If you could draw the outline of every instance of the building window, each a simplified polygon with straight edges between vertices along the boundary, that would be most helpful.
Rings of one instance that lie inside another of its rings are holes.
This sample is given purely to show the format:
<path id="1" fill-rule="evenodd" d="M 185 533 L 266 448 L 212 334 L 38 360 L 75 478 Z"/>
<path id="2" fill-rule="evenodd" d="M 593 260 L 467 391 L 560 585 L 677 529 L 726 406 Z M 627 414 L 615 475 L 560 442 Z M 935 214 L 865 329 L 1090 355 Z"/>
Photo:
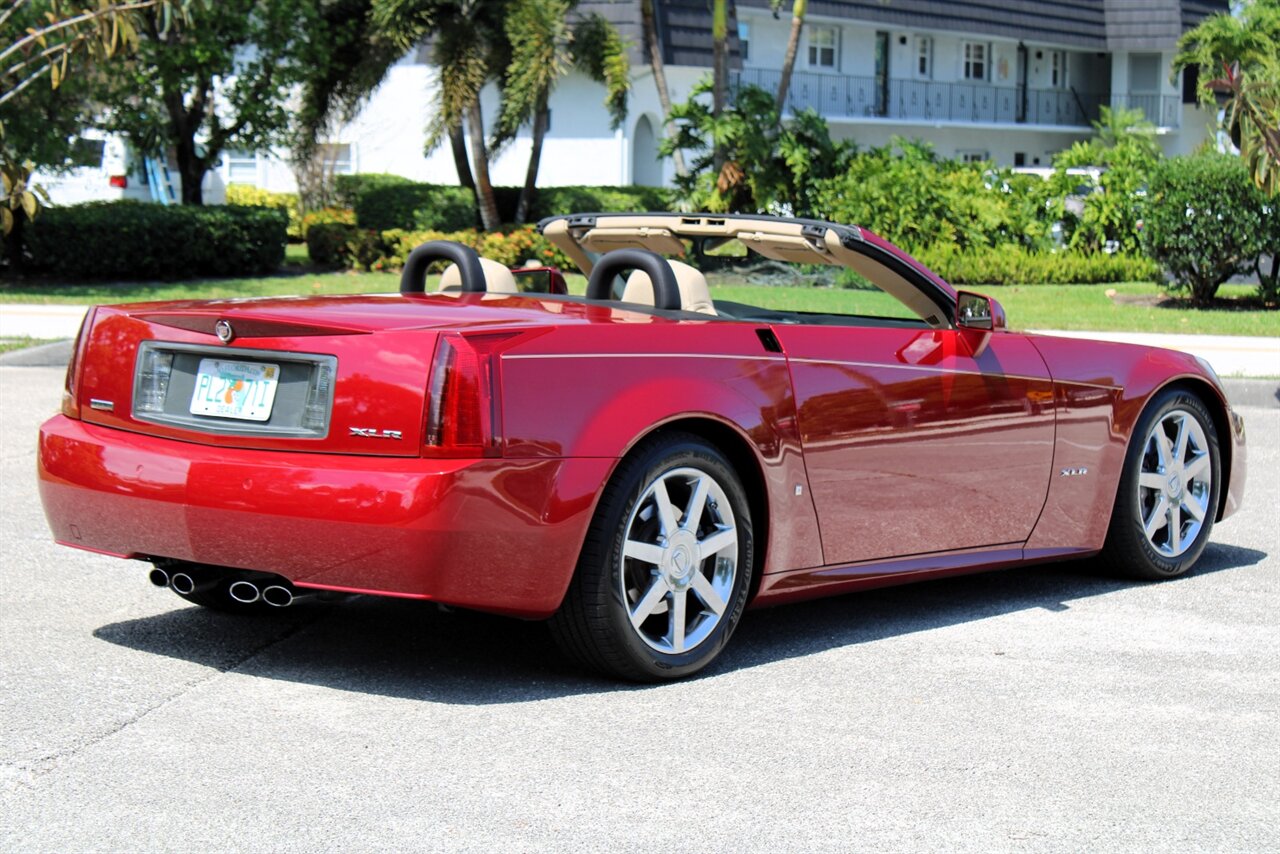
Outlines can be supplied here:
<path id="1" fill-rule="evenodd" d="M 740 58 L 744 61 L 749 60 L 750 28 L 750 23 L 745 21 L 739 20 L 737 26 L 737 32 L 739 44 L 739 52 Z"/>
<path id="2" fill-rule="evenodd" d="M 835 68 L 837 64 L 838 32 L 835 27 L 811 26 L 808 32 L 808 63 L 810 67 Z"/>
<path id="3" fill-rule="evenodd" d="M 983 81 L 989 79 L 990 67 L 990 45 L 986 43 L 967 42 L 963 43 L 963 76 L 964 80 Z"/>
<path id="4" fill-rule="evenodd" d="M 1066 88 L 1067 82 L 1067 59 L 1065 51 L 1049 51 L 1050 67 L 1050 84 L 1051 88 L 1058 89 Z"/>
<path id="5" fill-rule="evenodd" d="M 333 175 L 354 173 L 354 165 L 352 157 L 352 148 L 350 144 L 334 143 L 320 145 L 320 152 L 326 166 Z"/>
<path id="6" fill-rule="evenodd" d="M 963 150 L 957 152 L 958 159 L 965 163 L 981 163 L 990 160 L 989 152 L 985 150 Z"/>
<path id="7" fill-rule="evenodd" d="M 258 169 L 257 156 L 256 152 L 230 151 L 226 154 L 228 167 L 227 176 L 228 183 L 240 183 L 257 185 L 258 179 Z"/>
<path id="8" fill-rule="evenodd" d="M 915 40 L 915 51 L 916 55 L 915 64 L 916 76 L 920 79 L 932 79 L 933 38 L 926 36 L 917 36 Z"/>

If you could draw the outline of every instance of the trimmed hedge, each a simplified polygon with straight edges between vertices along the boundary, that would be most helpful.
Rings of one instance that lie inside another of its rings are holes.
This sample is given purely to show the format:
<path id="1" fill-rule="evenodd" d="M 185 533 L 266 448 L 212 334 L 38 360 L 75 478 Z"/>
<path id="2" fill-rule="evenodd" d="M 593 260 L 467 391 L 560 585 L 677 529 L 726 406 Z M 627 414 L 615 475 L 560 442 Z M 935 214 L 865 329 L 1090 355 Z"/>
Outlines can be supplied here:
<path id="1" fill-rule="evenodd" d="M 29 227 L 26 237 L 34 268 L 76 278 L 178 279 L 251 275 L 274 272 L 284 260 L 288 215 L 277 208 L 233 206 L 167 206 L 129 201 L 91 203 L 46 209 Z"/>
<path id="2" fill-rule="evenodd" d="M 469 189 L 461 187 L 412 183 L 408 184 L 369 187 L 358 193 L 353 205 L 357 222 L 362 228 L 378 231 L 400 228 L 405 229 L 455 231 L 472 227 L 476 224 L 475 197 Z"/>
<path id="3" fill-rule="evenodd" d="M 949 244 L 937 244 L 913 255 L 922 263 L 953 285 L 1018 284 L 1089 284 L 1160 280 L 1159 267 L 1152 261 L 1144 257 L 1121 254 L 1085 253 L 1070 251 L 1048 252 L 1034 252 L 1017 245 L 959 250 Z"/>
<path id="4" fill-rule="evenodd" d="M 354 209 L 359 226 L 379 232 L 394 229 L 408 230 L 459 231 L 477 227 L 475 195 L 465 187 L 414 182 L 397 175 L 372 173 L 340 176 L 335 179 L 335 197 L 340 205 Z M 541 188 L 537 192 L 529 213 L 531 223 L 550 215 L 579 212 L 665 211 L 672 209 L 674 193 L 666 188 L 639 186 L 567 186 Z M 504 222 L 513 222 L 520 192 L 519 187 L 494 187 L 500 215 Z"/>
<path id="5" fill-rule="evenodd" d="M 674 191 L 661 187 L 637 186 L 564 186 L 539 188 L 530 211 L 530 219 L 533 223 L 548 216 L 584 212 L 610 213 L 627 212 L 671 211 L 674 205 Z M 514 209 L 519 193 L 518 187 L 515 191 L 511 204 L 510 214 L 514 216 Z"/>
<path id="6" fill-rule="evenodd" d="M 401 186 L 415 183 L 410 179 L 399 175 L 384 173 L 360 173 L 348 175 L 335 175 L 334 180 L 334 202 L 337 207 L 354 208 L 357 199 L 365 192 L 372 189 L 389 186 Z"/>
<path id="7" fill-rule="evenodd" d="M 290 240 L 301 241 L 303 237 L 302 218 L 298 193 L 272 192 L 247 184 L 231 184 L 226 187 L 226 205 L 279 208 L 286 211 L 288 218 L 288 236 Z"/>

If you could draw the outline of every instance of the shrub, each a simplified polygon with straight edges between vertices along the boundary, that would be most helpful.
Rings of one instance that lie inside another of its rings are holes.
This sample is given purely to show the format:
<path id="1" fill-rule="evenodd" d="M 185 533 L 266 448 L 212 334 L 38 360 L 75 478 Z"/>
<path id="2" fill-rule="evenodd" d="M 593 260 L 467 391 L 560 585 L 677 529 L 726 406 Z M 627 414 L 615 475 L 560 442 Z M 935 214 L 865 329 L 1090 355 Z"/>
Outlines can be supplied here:
<path id="1" fill-rule="evenodd" d="M 816 191 L 818 211 L 824 218 L 866 227 L 905 248 L 918 249 L 939 244 L 955 244 L 962 249 L 1009 244 L 1046 248 L 1048 228 L 1042 213 L 1048 190 L 1040 179 L 993 169 L 990 164 L 973 164 L 938 159 L 928 145 L 896 138 L 889 146 L 872 149 L 850 157 L 848 169 L 837 177 L 820 182 Z"/>
<path id="2" fill-rule="evenodd" d="M 640 211 L 670 211 L 674 201 L 672 191 L 661 187 L 635 186 L 564 186 L 540 188 L 530 209 L 530 219 L 534 222 L 549 216 L 581 212 L 610 213 Z M 517 199 L 519 190 L 513 187 Z M 514 214 L 514 199 L 511 210 Z"/>
<path id="3" fill-rule="evenodd" d="M 1138 252 L 1140 248 L 1138 225 L 1146 188 L 1152 170 L 1163 156 L 1156 135 L 1156 128 L 1144 118 L 1141 110 L 1113 109 L 1102 106 L 1099 119 L 1093 123 L 1096 133 L 1092 139 L 1077 142 L 1054 157 L 1055 173 L 1049 183 L 1054 191 L 1051 198 L 1051 214 L 1063 224 L 1063 236 L 1069 248 L 1092 252 L 1100 251 L 1109 243 L 1126 252 Z M 1080 206 L 1072 211 L 1065 202 L 1082 184 L 1092 189 L 1079 200 Z M 1101 169 L 1096 181 L 1071 174 L 1069 170 L 1096 166 Z"/>
<path id="4" fill-rule="evenodd" d="M 311 226 L 323 223 L 339 223 L 351 225 L 355 225 L 356 221 L 354 211 L 348 208 L 327 207 L 309 212 L 302 216 L 301 231 L 304 241 Z"/>
<path id="5" fill-rule="evenodd" d="M 521 266 L 531 260 L 539 266 L 554 266 L 567 271 L 576 271 L 576 265 L 566 256 L 531 226 L 522 226 L 505 233 L 487 233 L 474 229 L 458 232 L 388 230 L 380 235 L 384 253 L 370 266 L 374 269 L 397 269 L 403 266 L 410 252 L 420 244 L 433 240 L 449 240 L 459 242 L 474 248 L 480 255 L 511 267 Z"/>
<path id="6" fill-rule="evenodd" d="M 349 175 L 335 175 L 334 180 L 334 201 L 339 208 L 354 208 L 357 198 L 368 190 L 388 186 L 400 186 L 414 183 L 412 180 L 399 175 L 383 173 L 361 173 Z"/>
<path id="7" fill-rule="evenodd" d="M 28 245 L 35 267 L 60 275 L 77 278 L 174 279 L 262 274 L 276 270 L 283 261 L 286 241 L 287 214 L 275 208 L 231 206 L 166 206 L 128 201 L 119 201 L 47 208 L 29 229 Z"/>
<path id="8" fill-rule="evenodd" d="M 278 208 L 286 211 L 288 218 L 288 236 L 290 240 L 299 241 L 303 239 L 303 233 L 298 193 L 271 192 L 246 184 L 229 184 L 226 189 L 226 204 L 231 205 Z"/>
<path id="9" fill-rule="evenodd" d="M 1085 253 L 1073 251 L 1035 252 L 1017 245 L 959 250 L 951 245 L 939 244 L 916 253 L 917 259 L 953 285 L 1008 284 L 1088 284 L 1134 281 L 1150 281 L 1159 278 L 1159 269 L 1155 263 L 1144 257 L 1124 254 Z"/>
<path id="10" fill-rule="evenodd" d="M 396 228 L 405 229 L 453 231 L 473 227 L 476 221 L 474 193 L 463 187 L 413 183 L 366 188 L 358 195 L 353 206 L 357 222 L 361 227 L 380 232 Z"/>
<path id="11" fill-rule="evenodd" d="M 332 221 L 312 223 L 307 229 L 306 242 L 310 259 L 317 266 L 333 268 L 344 268 L 349 266 L 353 255 L 349 244 L 361 232 L 354 224 Z"/>
<path id="12" fill-rule="evenodd" d="M 1267 215 L 1267 200 L 1251 182 L 1248 172 L 1238 159 L 1217 153 L 1168 159 L 1153 169 L 1147 203 L 1143 211 L 1142 249 L 1172 276 L 1171 291 L 1189 290 L 1193 302 L 1204 303 L 1212 300 L 1221 284 L 1236 273 L 1252 269 L 1263 249 Z"/>

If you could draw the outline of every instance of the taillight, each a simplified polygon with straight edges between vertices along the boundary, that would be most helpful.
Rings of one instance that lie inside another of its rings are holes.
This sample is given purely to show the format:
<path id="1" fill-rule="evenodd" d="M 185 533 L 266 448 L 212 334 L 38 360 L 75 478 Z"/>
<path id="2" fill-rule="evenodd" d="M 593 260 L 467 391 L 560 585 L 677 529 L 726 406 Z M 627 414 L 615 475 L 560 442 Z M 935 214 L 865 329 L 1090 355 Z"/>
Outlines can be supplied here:
<path id="1" fill-rule="evenodd" d="M 111 175 L 109 178 L 109 186 L 113 188 L 119 188 L 124 189 L 128 187 L 127 175 Z"/>
<path id="2" fill-rule="evenodd" d="M 499 357 L 501 352 L 529 333 L 519 332 L 473 334 L 447 333 L 440 335 L 430 371 L 423 454 L 436 457 L 501 457 L 503 438 L 501 432 Z"/>
<path id="3" fill-rule="evenodd" d="M 81 417 L 78 396 L 79 374 L 83 351 L 88 341 L 88 333 L 92 326 L 96 307 L 91 307 L 87 311 L 73 344 L 71 356 L 68 365 L 65 378 L 61 406 L 61 412 L 66 416 L 77 420 Z"/>

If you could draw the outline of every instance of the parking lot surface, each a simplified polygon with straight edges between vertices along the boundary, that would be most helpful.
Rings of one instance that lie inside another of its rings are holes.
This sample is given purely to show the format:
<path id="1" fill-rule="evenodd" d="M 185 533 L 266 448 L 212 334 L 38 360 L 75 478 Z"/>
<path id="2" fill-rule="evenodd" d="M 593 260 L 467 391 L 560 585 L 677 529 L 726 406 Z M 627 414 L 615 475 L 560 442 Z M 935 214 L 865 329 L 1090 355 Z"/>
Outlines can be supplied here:
<path id="1" fill-rule="evenodd" d="M 1278 850 L 1280 834 L 1280 409 L 1246 409 L 1251 466 L 1244 510 L 1220 526 L 1193 576 L 1154 585 L 1116 581 L 1064 564 L 954 579 L 748 613 L 729 648 L 705 676 L 673 685 L 631 687 L 582 675 L 561 661 L 543 626 L 376 598 L 302 603 L 275 616 L 246 618 L 208 613 L 146 583 L 146 565 L 58 547 L 49 538 L 34 485 L 37 425 L 58 407 L 61 369 L 0 367 L 0 574 L 0 849 L 7 851 L 162 850 L 869 850 Z"/>

